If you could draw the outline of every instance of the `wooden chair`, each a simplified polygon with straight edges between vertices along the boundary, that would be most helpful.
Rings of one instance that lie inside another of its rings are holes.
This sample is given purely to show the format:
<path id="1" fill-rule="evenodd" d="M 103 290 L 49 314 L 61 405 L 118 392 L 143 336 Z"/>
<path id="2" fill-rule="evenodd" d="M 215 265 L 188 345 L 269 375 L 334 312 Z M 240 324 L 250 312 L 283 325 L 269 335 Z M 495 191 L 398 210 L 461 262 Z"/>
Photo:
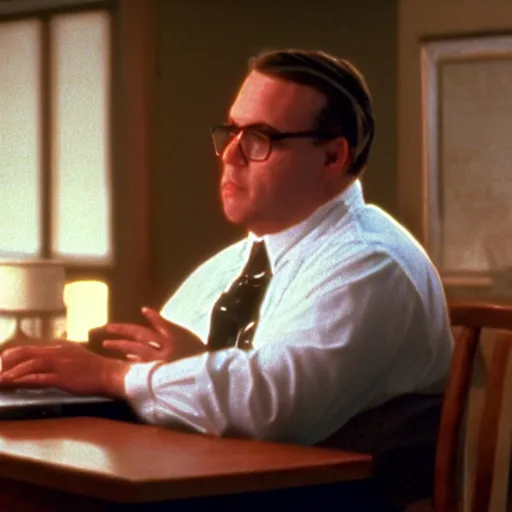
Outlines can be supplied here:
<path id="1" fill-rule="evenodd" d="M 511 412 L 512 366 L 510 354 L 512 345 L 512 305 L 498 305 L 487 303 L 459 303 L 451 303 L 449 308 L 452 326 L 460 328 L 456 338 L 453 361 L 444 399 L 436 455 L 434 503 L 435 512 L 506 512 L 509 481 L 512 416 Z M 498 333 L 487 339 L 482 331 L 487 328 L 511 331 Z"/>
<path id="2" fill-rule="evenodd" d="M 512 413 L 512 385 L 512 305 L 455 302 L 450 304 L 449 310 L 456 341 L 450 375 L 444 395 L 426 397 L 408 396 L 357 416 L 322 445 L 350 451 L 360 451 L 372 454 L 374 465 L 374 476 L 399 510 L 412 512 L 505 512 L 510 464 Z M 402 453 L 398 450 L 390 450 L 389 454 L 377 447 L 372 435 L 368 441 L 362 434 L 372 433 L 371 424 L 378 425 L 376 431 L 383 439 L 376 440 L 386 448 L 397 435 L 405 439 L 412 432 L 416 440 Z M 426 487 L 421 485 L 416 489 L 417 465 L 418 459 L 428 475 Z M 432 486 L 435 499 L 421 499 L 432 494 Z M 412 469 L 410 478 L 402 469 Z M 426 443 L 420 444 L 423 429 Z M 404 417 L 404 411 L 412 412 L 410 418 Z M 500 329 L 498 335 L 487 329 Z M 435 464 L 435 469 L 432 483 L 432 468 Z"/>

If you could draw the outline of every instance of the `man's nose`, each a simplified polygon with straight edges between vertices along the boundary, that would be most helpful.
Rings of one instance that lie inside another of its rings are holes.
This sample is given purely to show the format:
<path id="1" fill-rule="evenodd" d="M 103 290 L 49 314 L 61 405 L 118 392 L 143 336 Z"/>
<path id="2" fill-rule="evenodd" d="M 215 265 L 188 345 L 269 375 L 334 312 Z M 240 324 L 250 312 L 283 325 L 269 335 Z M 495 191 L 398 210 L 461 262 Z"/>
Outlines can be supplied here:
<path id="1" fill-rule="evenodd" d="M 243 132 L 239 132 L 236 136 L 232 138 L 226 146 L 222 155 L 222 159 L 224 164 L 229 164 L 238 166 L 247 164 L 247 161 L 245 157 L 241 148 L 240 142 Z"/>

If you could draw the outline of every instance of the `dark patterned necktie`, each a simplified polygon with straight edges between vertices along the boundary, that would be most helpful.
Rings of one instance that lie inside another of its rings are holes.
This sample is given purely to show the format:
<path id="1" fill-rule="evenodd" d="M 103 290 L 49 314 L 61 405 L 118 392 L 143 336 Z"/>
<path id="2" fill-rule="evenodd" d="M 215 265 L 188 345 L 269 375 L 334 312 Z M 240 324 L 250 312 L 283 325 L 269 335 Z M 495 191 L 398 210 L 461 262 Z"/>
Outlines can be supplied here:
<path id="1" fill-rule="evenodd" d="M 268 256 L 264 242 L 255 242 L 252 247 L 249 259 L 241 274 L 234 282 L 228 290 L 221 295 L 213 307 L 210 322 L 210 330 L 207 343 L 207 350 L 212 351 L 232 347 L 236 347 L 246 350 L 252 347 L 252 340 L 259 317 L 259 310 L 269 282 L 272 275 Z"/>

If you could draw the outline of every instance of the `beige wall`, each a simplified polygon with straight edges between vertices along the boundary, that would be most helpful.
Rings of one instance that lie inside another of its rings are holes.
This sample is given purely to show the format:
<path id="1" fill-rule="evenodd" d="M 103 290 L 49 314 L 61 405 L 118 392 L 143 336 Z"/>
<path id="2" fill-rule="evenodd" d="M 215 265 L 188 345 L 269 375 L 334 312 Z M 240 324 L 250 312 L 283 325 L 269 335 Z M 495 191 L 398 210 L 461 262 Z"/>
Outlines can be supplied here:
<path id="1" fill-rule="evenodd" d="M 472 34 L 510 31 L 512 24 L 512 0 L 400 0 L 398 14 L 398 67 L 399 71 L 398 90 L 399 103 L 398 132 L 398 203 L 399 219 L 403 221 L 420 240 L 424 241 L 424 219 L 422 213 L 422 202 L 424 195 L 421 167 L 422 142 L 421 138 L 420 57 L 420 43 L 421 39 L 467 35 Z"/>
<path id="2" fill-rule="evenodd" d="M 245 70 L 247 58 L 261 49 L 271 47 L 289 47 L 318 48 L 350 59 L 363 71 L 373 92 L 378 127 L 374 154 L 364 181 L 368 199 L 395 213 L 396 207 L 396 17 L 396 0 L 319 0 L 315 2 L 299 2 L 292 0 L 261 0 L 257 2 L 234 2 L 230 0 L 157 0 L 157 78 L 155 94 L 155 164 L 152 170 L 151 200 L 152 276 L 155 306 L 159 304 L 198 263 L 241 234 L 222 219 L 217 198 L 218 169 L 209 140 L 209 127 L 223 118 Z"/>

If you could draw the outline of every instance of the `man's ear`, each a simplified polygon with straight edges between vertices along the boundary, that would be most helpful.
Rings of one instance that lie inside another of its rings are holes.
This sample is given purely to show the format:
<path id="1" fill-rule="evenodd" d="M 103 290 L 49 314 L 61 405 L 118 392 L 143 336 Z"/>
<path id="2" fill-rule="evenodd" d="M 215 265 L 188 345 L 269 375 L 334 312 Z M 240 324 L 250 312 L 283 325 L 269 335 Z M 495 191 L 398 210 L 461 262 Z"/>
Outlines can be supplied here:
<path id="1" fill-rule="evenodd" d="M 333 153 L 330 152 L 326 153 L 325 163 L 323 164 L 328 165 L 329 165 L 335 162 L 336 162 L 337 158 L 338 158 L 336 153 Z"/>
<path id="2" fill-rule="evenodd" d="M 325 155 L 324 166 L 328 168 L 334 175 L 348 168 L 351 160 L 351 150 L 347 139 L 343 137 L 339 137 L 328 142 L 325 146 Z"/>

